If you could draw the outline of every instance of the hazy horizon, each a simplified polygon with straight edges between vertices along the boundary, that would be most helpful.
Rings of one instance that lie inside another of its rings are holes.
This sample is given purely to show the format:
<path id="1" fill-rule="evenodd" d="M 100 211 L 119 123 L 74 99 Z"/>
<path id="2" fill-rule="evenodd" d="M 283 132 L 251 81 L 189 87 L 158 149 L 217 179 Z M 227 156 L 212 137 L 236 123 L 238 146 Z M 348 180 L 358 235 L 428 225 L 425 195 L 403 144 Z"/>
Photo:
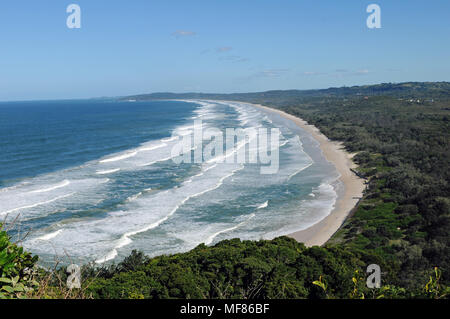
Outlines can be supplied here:
<path id="1" fill-rule="evenodd" d="M 260 93 L 274 91 L 302 91 L 317 90 L 317 91 L 330 89 L 334 89 L 354 87 L 373 86 L 383 84 L 392 84 L 397 85 L 405 83 L 450 83 L 449 81 L 407 81 L 403 82 L 388 82 L 372 83 L 360 85 L 357 84 L 353 85 L 345 85 L 338 87 L 326 87 L 310 89 L 299 88 L 283 89 L 272 89 L 263 91 L 259 91 L 225 92 L 207 92 L 199 91 L 173 92 L 169 91 L 147 92 L 142 92 L 134 94 L 129 94 L 114 96 L 97 96 L 85 97 L 73 98 L 69 97 L 65 98 L 54 98 L 32 99 L 3 100 L 0 100 L 0 103 L 15 102 L 26 102 L 49 101 L 62 101 L 66 100 L 68 101 L 85 100 L 108 99 L 115 99 L 120 98 L 131 97 L 139 95 L 156 94 L 219 94 L 217 95 L 224 94 L 224 95 L 231 94 Z"/>

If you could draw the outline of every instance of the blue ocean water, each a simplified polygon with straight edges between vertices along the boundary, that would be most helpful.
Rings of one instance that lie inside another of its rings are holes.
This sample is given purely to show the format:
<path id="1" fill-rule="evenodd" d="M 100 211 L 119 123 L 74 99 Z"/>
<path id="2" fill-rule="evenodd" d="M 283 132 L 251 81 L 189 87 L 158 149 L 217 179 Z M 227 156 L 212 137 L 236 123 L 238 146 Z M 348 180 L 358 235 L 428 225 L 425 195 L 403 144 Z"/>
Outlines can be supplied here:
<path id="1" fill-rule="evenodd" d="M 227 238 L 253 239 L 272 238 L 309 227 L 329 214 L 333 207 L 340 186 L 335 168 L 323 158 L 317 142 L 291 122 L 278 116 L 239 102 L 179 101 L 126 102 L 111 100 L 84 100 L 80 101 L 49 101 L 0 103 L 0 219 L 12 225 L 10 233 L 29 250 L 39 255 L 43 264 L 54 262 L 55 257 L 70 257 L 70 262 L 84 263 L 94 261 L 100 263 L 120 260 L 134 249 L 139 249 L 151 256 L 186 251 L 202 243 L 210 245 Z M 279 128 L 281 132 L 279 171 L 271 176 L 260 174 L 260 164 L 218 163 L 176 164 L 172 151 L 178 138 L 192 133 L 194 120 L 202 120 L 204 128 Z"/>

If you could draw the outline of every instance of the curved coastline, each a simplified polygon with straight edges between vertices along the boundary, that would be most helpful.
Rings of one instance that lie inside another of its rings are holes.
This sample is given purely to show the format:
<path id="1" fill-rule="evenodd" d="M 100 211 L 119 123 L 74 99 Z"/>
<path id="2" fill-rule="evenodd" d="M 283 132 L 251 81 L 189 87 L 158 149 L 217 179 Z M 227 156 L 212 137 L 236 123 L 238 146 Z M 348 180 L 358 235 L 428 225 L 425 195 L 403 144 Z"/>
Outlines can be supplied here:
<path id="1" fill-rule="evenodd" d="M 266 111 L 280 115 L 280 116 L 293 122 L 299 127 L 307 132 L 318 142 L 325 158 L 335 166 L 340 175 L 339 180 L 344 184 L 344 191 L 338 196 L 335 207 L 330 214 L 319 222 L 309 227 L 290 234 L 288 236 L 300 242 L 304 243 L 307 247 L 324 245 L 340 228 L 350 213 L 362 197 L 365 186 L 364 180 L 351 171 L 358 166 L 352 160 L 354 155 L 347 152 L 343 147 L 341 142 L 331 141 L 313 125 L 308 124 L 305 120 L 276 109 L 258 104 L 254 104 L 246 102 L 239 102 L 247 104 Z M 228 101 L 232 103 L 238 101 Z"/>

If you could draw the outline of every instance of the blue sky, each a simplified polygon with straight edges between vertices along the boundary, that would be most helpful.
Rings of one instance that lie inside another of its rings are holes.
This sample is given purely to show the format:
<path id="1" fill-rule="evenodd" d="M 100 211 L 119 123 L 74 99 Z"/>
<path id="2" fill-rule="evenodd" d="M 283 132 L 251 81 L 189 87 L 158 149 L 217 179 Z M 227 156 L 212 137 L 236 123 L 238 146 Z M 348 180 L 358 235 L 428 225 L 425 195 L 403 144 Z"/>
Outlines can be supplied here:
<path id="1" fill-rule="evenodd" d="M 113 0 L 38 0 L 4 0 L 0 5 L 0 100 L 56 99 L 113 96 L 163 91 L 182 92 L 194 91 L 207 92 L 244 92 L 277 89 L 307 89 L 389 82 L 418 81 L 450 81 L 450 0 L 369 1 L 353 0 L 338 1 L 334 0 L 180 0 Z M 366 7 L 372 3 L 380 4 L 382 12 L 382 29 L 368 29 Z M 68 29 L 66 8 L 71 2 L 81 6 L 81 29 Z"/>

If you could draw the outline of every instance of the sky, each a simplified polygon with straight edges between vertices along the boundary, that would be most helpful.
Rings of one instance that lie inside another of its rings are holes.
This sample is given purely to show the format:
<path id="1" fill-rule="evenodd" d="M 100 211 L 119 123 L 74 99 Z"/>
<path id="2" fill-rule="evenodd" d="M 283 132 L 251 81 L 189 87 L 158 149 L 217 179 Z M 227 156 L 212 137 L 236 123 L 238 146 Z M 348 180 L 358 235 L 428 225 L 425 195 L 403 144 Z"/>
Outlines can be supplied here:
<path id="1" fill-rule="evenodd" d="M 278 89 L 311 89 L 392 82 L 421 81 L 450 81 L 450 0 L 378 0 L 374 1 L 352 0 L 190 0 L 68 0 L 3 0 L 0 4 L 0 101 L 44 99 L 62 99 L 128 95 L 157 92 L 198 92 L 213 93 L 251 92 Z M 376 3 L 381 9 L 381 29 L 368 29 L 366 6 Z M 70 4 L 77 4 L 81 9 L 81 28 L 68 29 L 66 22 L 69 15 L 66 10 Z"/>

